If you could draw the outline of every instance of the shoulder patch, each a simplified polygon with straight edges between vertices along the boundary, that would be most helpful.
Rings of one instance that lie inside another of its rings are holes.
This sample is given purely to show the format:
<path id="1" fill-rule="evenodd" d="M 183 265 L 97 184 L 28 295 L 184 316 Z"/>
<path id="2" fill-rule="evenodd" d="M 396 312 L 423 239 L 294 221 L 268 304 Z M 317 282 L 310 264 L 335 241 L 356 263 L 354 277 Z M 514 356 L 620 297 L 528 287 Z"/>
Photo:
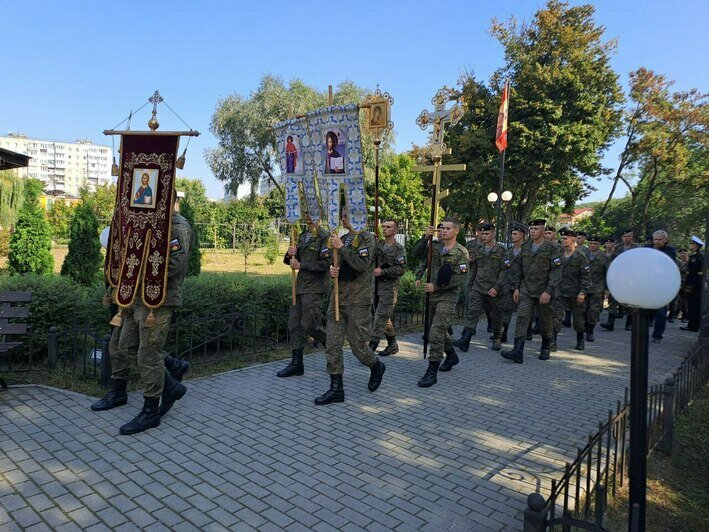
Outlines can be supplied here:
<path id="1" fill-rule="evenodd" d="M 562 262 L 560 258 L 558 257 L 557 257 L 552 260 L 553 264 L 560 267 L 561 265 L 562 267 Z"/>
<path id="2" fill-rule="evenodd" d="M 178 252 L 182 250 L 182 247 L 180 243 L 178 238 L 177 238 L 170 240 L 170 253 L 174 253 Z"/>
<path id="3" fill-rule="evenodd" d="M 366 258 L 370 255 L 369 254 L 368 248 L 363 248 L 359 250 L 358 249 L 358 253 L 361 258 Z"/>
<path id="4" fill-rule="evenodd" d="M 459 269 L 462 274 L 467 273 L 468 269 L 468 265 L 466 263 L 463 263 L 459 264 Z"/>
<path id="5" fill-rule="evenodd" d="M 509 269 L 511 266 L 511 262 L 509 258 L 508 258 L 504 260 L 504 263 L 505 267 Z"/>
<path id="6" fill-rule="evenodd" d="M 326 258 L 330 257 L 330 253 L 331 254 L 329 247 L 325 247 L 321 249 L 320 253 L 322 257 Z"/>
<path id="7" fill-rule="evenodd" d="M 590 267 L 589 265 L 585 265 L 584 268 L 584 269 L 586 272 L 590 272 Z"/>
<path id="8" fill-rule="evenodd" d="M 406 264 L 406 257 L 402 255 L 397 258 L 396 261 L 398 264 L 402 265 Z"/>

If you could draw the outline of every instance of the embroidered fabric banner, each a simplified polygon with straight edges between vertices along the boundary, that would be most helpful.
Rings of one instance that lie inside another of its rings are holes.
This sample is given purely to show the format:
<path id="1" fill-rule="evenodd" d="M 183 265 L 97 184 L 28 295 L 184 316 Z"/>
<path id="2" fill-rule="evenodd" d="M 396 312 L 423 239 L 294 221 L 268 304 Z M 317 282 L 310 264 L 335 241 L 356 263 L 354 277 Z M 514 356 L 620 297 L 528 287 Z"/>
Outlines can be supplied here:
<path id="1" fill-rule="evenodd" d="M 164 301 L 167 282 L 167 268 L 169 253 L 172 197 L 175 177 L 175 163 L 179 142 L 179 135 L 144 134 L 123 135 L 121 143 L 121 168 L 118 180 L 116 210 L 111 225 L 111 236 L 105 264 L 106 279 L 116 290 L 116 303 L 124 307 L 133 304 L 136 295 L 140 295 L 147 308 L 158 308 Z"/>
<path id="2" fill-rule="evenodd" d="M 301 198 L 299 184 L 302 184 L 303 191 L 306 200 L 308 212 L 312 220 L 320 222 L 321 214 L 319 199 L 314 174 L 311 139 L 308 130 L 307 122 L 303 119 L 293 119 L 277 124 L 275 128 L 281 171 L 282 175 L 285 176 L 285 195 L 286 219 L 291 223 L 297 222 L 301 215 Z"/>

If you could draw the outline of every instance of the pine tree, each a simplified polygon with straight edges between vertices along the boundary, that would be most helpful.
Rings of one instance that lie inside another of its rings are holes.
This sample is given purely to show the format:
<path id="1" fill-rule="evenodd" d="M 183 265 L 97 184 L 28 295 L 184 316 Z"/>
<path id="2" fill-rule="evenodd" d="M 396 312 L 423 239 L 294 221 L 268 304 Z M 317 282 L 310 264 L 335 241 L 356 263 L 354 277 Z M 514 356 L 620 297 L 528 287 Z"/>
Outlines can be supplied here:
<path id="1" fill-rule="evenodd" d="M 52 241 L 50 228 L 43 210 L 39 204 L 39 194 L 42 189 L 42 183 L 36 180 L 28 180 L 25 184 L 23 205 L 19 212 L 15 227 L 10 240 L 10 252 L 8 258 L 8 269 L 11 274 L 37 273 L 42 274 L 52 273 L 54 262 L 51 252 Z"/>
<path id="2" fill-rule="evenodd" d="M 70 236 L 68 253 L 62 265 L 61 274 L 69 277 L 79 284 L 90 286 L 96 281 L 98 272 L 103 262 L 99 234 L 99 223 L 90 204 L 84 203 L 76 208 L 70 223 Z"/>

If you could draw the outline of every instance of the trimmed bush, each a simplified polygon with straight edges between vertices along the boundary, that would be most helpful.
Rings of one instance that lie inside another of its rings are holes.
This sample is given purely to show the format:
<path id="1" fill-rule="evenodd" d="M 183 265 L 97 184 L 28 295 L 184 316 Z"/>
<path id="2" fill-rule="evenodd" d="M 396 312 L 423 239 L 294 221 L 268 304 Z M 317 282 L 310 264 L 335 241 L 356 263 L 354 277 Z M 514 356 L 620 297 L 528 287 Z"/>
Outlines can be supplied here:
<path id="1" fill-rule="evenodd" d="M 41 190 L 41 181 L 38 186 L 33 180 L 29 180 L 25 187 L 25 199 L 19 212 L 17 221 L 10 239 L 10 250 L 8 258 L 8 268 L 11 274 L 37 273 L 41 274 L 52 273 L 54 261 L 51 252 L 51 231 L 43 211 L 38 202 L 38 195 Z"/>
<path id="2" fill-rule="evenodd" d="M 90 205 L 85 203 L 76 207 L 70 223 L 70 239 L 68 247 L 68 253 L 62 265 L 61 274 L 69 277 L 81 285 L 88 286 L 94 284 L 96 280 L 100 278 L 100 271 L 103 261 L 99 236 L 99 223 Z"/>

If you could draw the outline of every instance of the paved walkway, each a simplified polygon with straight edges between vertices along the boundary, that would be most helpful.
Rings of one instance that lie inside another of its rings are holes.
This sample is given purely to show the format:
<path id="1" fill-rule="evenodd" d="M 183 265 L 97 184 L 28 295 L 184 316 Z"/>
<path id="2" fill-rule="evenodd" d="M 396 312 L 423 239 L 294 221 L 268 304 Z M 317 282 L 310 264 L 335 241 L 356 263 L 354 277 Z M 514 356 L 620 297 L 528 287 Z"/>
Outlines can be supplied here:
<path id="1" fill-rule="evenodd" d="M 440 374 L 438 384 L 426 391 L 415 386 L 427 364 L 421 359 L 419 334 L 403 338 L 401 354 L 386 360 L 387 372 L 380 390 L 372 394 L 366 390 L 368 371 L 347 354 L 344 404 L 316 407 L 311 400 L 328 386 L 323 354 L 307 356 L 305 376 L 280 380 L 273 374 L 283 363 L 262 365 L 188 382 L 189 394 L 164 418 L 161 427 L 134 437 L 117 437 L 117 427 L 131 418 L 141 406 L 141 396 L 131 395 L 128 406 L 98 414 L 88 410 L 93 398 L 70 392 L 42 387 L 15 387 L 0 395 L 0 530 L 166 530 L 519 530 L 527 494 L 537 489 L 547 493 L 550 477 L 556 477 L 616 400 L 621 398 L 629 375 L 629 331 L 597 332 L 597 341 L 582 353 L 570 350 L 576 341 L 568 328 L 559 339 L 560 349 L 547 363 L 537 359 L 539 340 L 528 342 L 524 365 L 511 364 L 489 349 L 483 323 L 470 350 L 451 374 Z M 681 332 L 678 323 L 669 324 L 664 344 L 650 344 L 650 383 L 658 383 L 679 365 L 697 335 Z"/>

